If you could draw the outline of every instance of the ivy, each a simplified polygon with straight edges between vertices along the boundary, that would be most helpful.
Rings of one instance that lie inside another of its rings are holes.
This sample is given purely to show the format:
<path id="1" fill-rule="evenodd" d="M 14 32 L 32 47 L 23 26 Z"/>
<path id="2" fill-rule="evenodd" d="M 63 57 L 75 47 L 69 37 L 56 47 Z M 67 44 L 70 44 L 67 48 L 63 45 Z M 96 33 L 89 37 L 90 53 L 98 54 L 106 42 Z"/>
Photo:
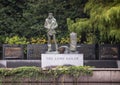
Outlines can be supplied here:
<path id="1" fill-rule="evenodd" d="M 31 67 L 23 66 L 25 67 L 20 67 L 16 68 L 8 69 L 1 68 L 0 71 L 0 76 L 4 78 L 7 77 L 12 77 L 16 79 L 16 78 L 19 79 L 24 78 L 37 79 L 41 79 L 52 78 L 57 79 L 62 75 L 70 75 L 71 77 L 78 78 L 80 76 L 88 75 L 92 75 L 92 70 L 89 69 L 92 67 L 86 66 L 67 66 L 69 67 L 63 66 L 59 66 L 55 68 L 51 69 L 42 70 L 41 68 L 37 67 Z"/>

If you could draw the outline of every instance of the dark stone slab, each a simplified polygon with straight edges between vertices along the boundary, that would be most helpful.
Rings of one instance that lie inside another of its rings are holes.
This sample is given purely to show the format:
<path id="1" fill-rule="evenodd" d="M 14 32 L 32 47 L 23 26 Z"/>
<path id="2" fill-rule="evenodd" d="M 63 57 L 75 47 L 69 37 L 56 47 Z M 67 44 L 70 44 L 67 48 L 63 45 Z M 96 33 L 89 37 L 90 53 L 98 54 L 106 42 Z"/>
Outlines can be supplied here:
<path id="1" fill-rule="evenodd" d="M 40 61 L 41 57 L 41 54 L 46 52 L 47 50 L 47 45 L 45 44 L 30 44 L 28 45 L 27 46 L 27 59 L 39 59 Z"/>
<path id="2" fill-rule="evenodd" d="M 14 68 L 24 66 L 32 66 L 41 67 L 41 61 L 39 60 L 7 60 L 6 64 L 7 63 L 6 67 L 7 65 L 7 68 Z"/>
<path id="3" fill-rule="evenodd" d="M 119 59 L 119 51 L 118 53 L 119 49 L 119 46 L 118 45 L 114 45 L 106 44 L 104 45 L 100 45 L 99 48 L 99 56 L 101 60 L 114 60 L 112 59 L 116 60 Z"/>
<path id="4" fill-rule="evenodd" d="M 95 45 L 93 44 L 89 45 L 83 44 L 82 45 L 78 45 L 77 50 L 78 52 L 84 54 L 84 60 L 95 60 Z"/>
<path id="5" fill-rule="evenodd" d="M 47 48 L 48 48 L 47 44 L 31 44 L 27 45 L 27 59 L 32 60 L 30 59 L 34 60 L 39 59 L 40 60 L 41 59 L 41 55 L 42 53 L 46 53 L 47 52 Z M 52 44 L 52 48 L 53 50 L 51 51 L 55 51 L 55 46 L 56 45 Z"/>
<path id="6" fill-rule="evenodd" d="M 2 60 L 4 61 L 0 62 L 0 68 L 6 67 L 9 68 L 14 68 L 24 66 L 32 66 L 41 67 L 41 60 Z M 118 64 L 116 60 L 85 60 L 84 63 L 85 66 L 94 66 L 96 68 L 118 68 Z M 6 66 L 5 64 L 6 62 Z"/>
<path id="7" fill-rule="evenodd" d="M 84 60 L 84 65 L 89 66 L 94 66 L 96 68 L 118 68 L 117 61 L 115 60 L 86 60 L 85 62 Z"/>
<path id="8" fill-rule="evenodd" d="M 46 53 L 47 49 L 47 44 L 41 44 L 43 45 L 39 44 L 31 44 L 27 45 L 27 59 L 41 59 L 41 55 L 42 53 Z M 79 53 L 82 54 L 80 53 L 84 54 L 84 60 L 95 60 L 95 45 L 78 45 L 77 49 L 78 53 Z M 55 50 L 55 46 L 53 43 L 52 47 L 53 51 Z M 62 46 L 68 46 L 69 47 L 68 43 L 67 45 L 59 45 L 59 47 Z"/>
<path id="9" fill-rule="evenodd" d="M 24 53 L 23 46 L 21 45 L 14 45 L 4 44 L 3 47 L 3 59 L 23 59 L 24 57 Z"/>

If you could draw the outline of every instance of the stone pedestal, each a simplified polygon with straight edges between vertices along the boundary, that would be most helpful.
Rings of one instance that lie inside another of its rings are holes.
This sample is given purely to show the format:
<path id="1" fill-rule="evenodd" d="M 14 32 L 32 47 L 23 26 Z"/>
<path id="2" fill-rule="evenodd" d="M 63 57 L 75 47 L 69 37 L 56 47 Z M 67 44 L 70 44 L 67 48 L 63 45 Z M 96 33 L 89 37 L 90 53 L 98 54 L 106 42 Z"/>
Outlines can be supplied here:
<path id="1" fill-rule="evenodd" d="M 42 61 L 41 59 L 42 63 L 41 64 L 42 68 L 44 68 L 49 67 L 47 68 L 51 67 L 62 66 L 83 66 L 83 54 L 42 54 Z"/>

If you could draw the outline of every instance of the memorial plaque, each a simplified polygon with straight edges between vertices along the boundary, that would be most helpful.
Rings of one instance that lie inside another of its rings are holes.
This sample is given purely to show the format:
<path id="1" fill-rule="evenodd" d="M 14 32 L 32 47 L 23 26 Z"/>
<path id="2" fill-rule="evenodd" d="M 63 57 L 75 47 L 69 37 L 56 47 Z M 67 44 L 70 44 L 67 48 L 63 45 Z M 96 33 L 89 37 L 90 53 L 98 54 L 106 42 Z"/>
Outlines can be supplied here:
<path id="1" fill-rule="evenodd" d="M 6 59 L 22 59 L 24 57 L 23 52 L 23 46 L 21 45 L 10 45 L 4 44 L 3 47 L 3 58 Z"/>
<path id="2" fill-rule="evenodd" d="M 39 44 L 31 44 L 27 45 L 27 59 L 36 59 L 34 60 L 39 59 L 41 59 L 41 53 L 45 53 L 47 50 L 47 45 L 43 44 L 45 45 L 41 44 L 43 45 Z"/>
<path id="3" fill-rule="evenodd" d="M 49 67 L 62 66 L 83 66 L 83 54 L 42 54 L 42 63 L 41 64 L 42 68 Z"/>
<path id="4" fill-rule="evenodd" d="M 107 60 L 112 59 L 116 59 L 114 60 L 118 59 L 119 53 L 118 54 L 118 49 L 119 49 L 117 45 L 100 45 L 100 50 L 99 48 L 100 53 L 99 51 L 100 55 L 99 53 L 100 59 L 102 59 L 105 60 L 103 59 Z"/>
<path id="5" fill-rule="evenodd" d="M 83 44 L 82 45 L 78 45 L 77 47 L 77 51 L 80 53 L 84 54 L 84 60 L 95 60 L 95 45 L 93 44 L 89 45 Z"/>

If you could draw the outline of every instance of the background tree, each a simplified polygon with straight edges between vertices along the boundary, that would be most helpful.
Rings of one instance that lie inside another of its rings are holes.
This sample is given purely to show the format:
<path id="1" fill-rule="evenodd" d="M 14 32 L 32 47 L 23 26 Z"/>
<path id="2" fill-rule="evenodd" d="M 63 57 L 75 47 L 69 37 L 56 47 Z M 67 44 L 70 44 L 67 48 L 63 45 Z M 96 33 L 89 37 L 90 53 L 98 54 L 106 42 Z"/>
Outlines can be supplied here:
<path id="1" fill-rule="evenodd" d="M 84 33 L 85 31 L 87 39 L 86 42 L 93 43 L 109 43 L 113 44 L 118 43 L 120 42 L 120 23 L 119 25 L 120 21 L 120 0 L 88 0 L 87 4 L 85 6 L 84 11 L 89 17 L 86 19 L 80 19 L 75 21 L 71 26 L 71 27 L 76 29 L 77 33 L 78 31 L 81 36 L 83 31 Z M 68 19 L 68 24 L 70 20 L 71 19 Z M 85 37 L 84 35 L 83 37 Z"/>
<path id="2" fill-rule="evenodd" d="M 66 18 L 70 17 L 72 19 L 83 17 L 85 17 L 85 14 L 83 12 L 84 4 L 85 4 L 87 0 L 62 0 L 64 1 L 58 0 L 0 0 L 0 35 L 11 36 L 17 35 L 19 36 L 23 36 L 28 38 L 33 37 L 39 37 L 43 35 L 46 35 L 46 31 L 44 27 L 44 21 L 47 16 L 48 16 L 48 12 L 53 12 L 56 19 L 57 19 L 59 26 L 57 30 L 59 36 L 57 37 L 59 38 L 64 34 L 66 37 L 68 33 L 68 31 L 66 22 Z"/>

